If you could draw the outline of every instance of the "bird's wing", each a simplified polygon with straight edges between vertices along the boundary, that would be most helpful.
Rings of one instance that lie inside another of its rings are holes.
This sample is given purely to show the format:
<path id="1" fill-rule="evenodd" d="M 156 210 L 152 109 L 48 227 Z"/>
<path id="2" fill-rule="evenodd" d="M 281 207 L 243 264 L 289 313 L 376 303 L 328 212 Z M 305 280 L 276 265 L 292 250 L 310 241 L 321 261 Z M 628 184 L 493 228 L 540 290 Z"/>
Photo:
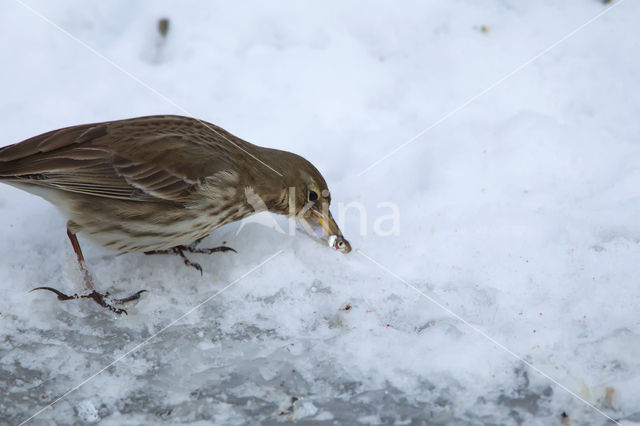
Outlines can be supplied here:
<path id="1" fill-rule="evenodd" d="M 94 196 L 140 201 L 154 199 L 177 202 L 189 201 L 191 195 L 204 180 L 221 172 L 234 173 L 237 167 L 233 158 L 239 148 L 253 146 L 217 127 L 191 118 L 174 116 L 153 116 L 125 120 L 76 126 L 46 133 L 7 147 L 0 148 L 0 179 L 11 180 Z"/>

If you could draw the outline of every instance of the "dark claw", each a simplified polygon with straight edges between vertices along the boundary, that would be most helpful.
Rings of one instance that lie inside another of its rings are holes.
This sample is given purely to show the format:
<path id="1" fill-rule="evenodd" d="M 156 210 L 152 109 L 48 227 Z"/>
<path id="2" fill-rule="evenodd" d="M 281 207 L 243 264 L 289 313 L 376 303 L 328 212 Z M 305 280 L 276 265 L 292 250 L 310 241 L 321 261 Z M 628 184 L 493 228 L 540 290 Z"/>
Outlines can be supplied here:
<path id="1" fill-rule="evenodd" d="M 226 252 L 231 251 L 235 253 L 237 253 L 238 252 L 234 249 L 230 247 L 224 246 L 220 246 L 218 247 L 202 249 L 193 248 L 192 250 L 188 250 L 192 253 L 207 254 L 211 254 L 215 252 Z"/>
<path id="2" fill-rule="evenodd" d="M 140 299 L 140 295 L 145 292 L 147 292 L 147 290 L 141 290 L 128 297 L 120 299 L 116 299 L 114 302 L 118 304 L 122 304 L 130 302 L 136 300 Z"/>
<path id="3" fill-rule="evenodd" d="M 186 266 L 190 266 L 194 268 L 200 272 L 201 276 L 203 275 L 203 270 L 200 264 L 195 262 L 190 261 L 186 256 L 182 256 L 184 257 L 184 263 Z"/>
<path id="4" fill-rule="evenodd" d="M 191 266 L 192 266 L 197 270 L 200 272 L 201 276 L 203 276 L 203 270 L 201 266 L 197 263 L 192 263 Z"/>
<path id="5" fill-rule="evenodd" d="M 75 299 L 77 299 L 80 297 L 76 294 L 72 295 L 74 296 L 69 296 L 63 293 L 56 289 L 49 287 L 37 287 L 29 291 L 31 292 L 37 290 L 47 290 L 52 292 L 56 294 L 58 300 L 63 301 Z"/>

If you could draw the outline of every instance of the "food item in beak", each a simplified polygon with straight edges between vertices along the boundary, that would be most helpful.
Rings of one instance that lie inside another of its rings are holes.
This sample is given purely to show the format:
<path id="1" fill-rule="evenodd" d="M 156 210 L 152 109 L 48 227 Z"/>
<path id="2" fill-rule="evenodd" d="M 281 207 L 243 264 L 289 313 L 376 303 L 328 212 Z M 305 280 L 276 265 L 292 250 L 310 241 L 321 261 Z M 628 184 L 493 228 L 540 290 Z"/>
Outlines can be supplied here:
<path id="1" fill-rule="evenodd" d="M 345 254 L 351 251 L 351 247 L 348 241 L 345 239 L 328 209 L 326 214 L 314 208 L 310 210 L 309 217 L 298 217 L 298 222 L 307 233 L 314 239 Z"/>
<path id="2" fill-rule="evenodd" d="M 328 241 L 329 247 L 333 248 L 340 251 L 345 254 L 351 251 L 351 247 L 349 242 L 342 236 L 336 236 L 334 235 L 329 237 Z"/>

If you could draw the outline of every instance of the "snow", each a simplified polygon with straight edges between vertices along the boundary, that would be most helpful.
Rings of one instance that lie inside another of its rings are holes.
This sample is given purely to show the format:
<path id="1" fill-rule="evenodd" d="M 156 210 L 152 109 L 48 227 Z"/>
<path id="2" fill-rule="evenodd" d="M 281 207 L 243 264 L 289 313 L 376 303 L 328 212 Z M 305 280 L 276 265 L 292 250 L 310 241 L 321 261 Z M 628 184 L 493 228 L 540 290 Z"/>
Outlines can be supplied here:
<path id="1" fill-rule="evenodd" d="M 120 318 L 90 302 L 58 302 L 52 294 L 28 291 L 42 284 L 81 294 L 83 285 L 64 231 L 65 218 L 48 202 L 6 185 L 0 185 L 0 287 L 0 423 L 61 424 L 189 424 L 303 421 L 349 424 L 606 424 L 608 416 L 626 425 L 640 423 L 640 334 L 638 278 L 640 271 L 640 121 L 638 2 L 583 0 L 556 2 L 489 1 L 357 2 L 107 2 L 7 0 L 0 16 L 1 91 L 0 118 L 4 145 L 62 126 L 160 113 L 189 114 L 214 123 L 253 143 L 293 151 L 306 157 L 322 171 L 332 190 L 333 213 L 356 251 L 344 256 L 301 235 L 276 232 L 270 218 L 226 226 L 202 242 L 207 247 L 225 242 L 239 252 L 193 257 L 205 268 L 203 276 L 174 257 L 111 254 L 79 238 L 99 288 L 121 296 L 147 288 L 148 292 Z M 365 172 L 360 172 L 445 116 L 444 121 Z M 168 17 L 170 24 L 166 39 L 158 35 L 158 19 Z M 609 7 L 613 8 L 558 44 L 554 44 Z M 549 47 L 554 47 L 523 68 L 517 68 Z M 398 233 L 393 230 L 393 209 L 399 213 Z M 279 217 L 276 224 L 286 231 L 289 223 Z"/>

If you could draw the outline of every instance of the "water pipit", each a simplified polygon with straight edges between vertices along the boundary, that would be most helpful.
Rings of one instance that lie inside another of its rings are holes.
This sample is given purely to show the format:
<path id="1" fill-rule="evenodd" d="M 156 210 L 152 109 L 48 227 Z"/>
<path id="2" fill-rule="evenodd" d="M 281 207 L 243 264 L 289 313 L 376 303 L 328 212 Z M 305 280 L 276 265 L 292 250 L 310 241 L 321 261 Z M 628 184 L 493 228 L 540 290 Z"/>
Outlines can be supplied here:
<path id="1" fill-rule="evenodd" d="M 271 212 L 295 217 L 309 235 L 344 253 L 352 250 L 329 211 L 331 199 L 325 179 L 309 161 L 293 153 L 253 145 L 212 124 L 183 116 L 149 116 L 122 120 L 73 126 L 45 133 L 0 149 L 0 181 L 44 198 L 59 208 L 68 219 L 67 233 L 77 257 L 89 294 L 69 296 L 51 287 L 37 287 L 56 293 L 59 300 L 88 298 L 118 314 L 127 312 L 115 306 L 139 298 L 141 291 L 122 299 L 110 298 L 109 294 L 96 292 L 76 235 L 80 233 L 100 246 L 120 252 L 173 253 L 180 255 L 186 264 L 200 270 L 200 266 L 187 258 L 184 252 L 207 253 L 233 250 L 225 246 L 206 249 L 196 247 L 197 242 L 221 226 L 257 213 L 256 204 Z"/>

